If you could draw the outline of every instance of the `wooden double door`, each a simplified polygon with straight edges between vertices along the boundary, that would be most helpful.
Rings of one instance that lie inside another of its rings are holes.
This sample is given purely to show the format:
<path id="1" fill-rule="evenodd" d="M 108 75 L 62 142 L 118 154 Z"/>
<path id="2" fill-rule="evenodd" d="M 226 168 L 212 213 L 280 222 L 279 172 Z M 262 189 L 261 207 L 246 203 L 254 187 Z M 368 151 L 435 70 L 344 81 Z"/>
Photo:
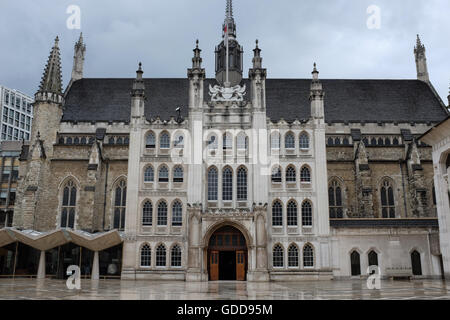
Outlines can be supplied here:
<path id="1" fill-rule="evenodd" d="M 245 281 L 246 273 L 246 252 L 242 250 L 236 251 L 218 251 L 214 250 L 210 252 L 209 270 L 210 272 L 210 281 L 225 280 L 230 280 Z"/>
<path id="2" fill-rule="evenodd" d="M 241 232 L 235 228 L 231 227 L 223 227 L 214 233 L 209 241 L 208 258 L 209 279 L 212 281 L 223 280 L 230 280 L 245 281 L 246 279 L 247 261 L 247 248 L 245 239 Z"/>

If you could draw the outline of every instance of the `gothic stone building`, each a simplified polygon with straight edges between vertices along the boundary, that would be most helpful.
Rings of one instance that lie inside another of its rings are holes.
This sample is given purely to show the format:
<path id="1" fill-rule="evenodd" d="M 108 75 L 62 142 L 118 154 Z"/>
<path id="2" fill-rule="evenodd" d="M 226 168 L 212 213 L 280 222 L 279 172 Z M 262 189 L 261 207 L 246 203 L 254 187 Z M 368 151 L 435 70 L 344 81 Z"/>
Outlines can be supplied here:
<path id="1" fill-rule="evenodd" d="M 424 47 L 418 38 L 415 50 L 418 80 L 321 80 L 315 64 L 311 79 L 268 79 L 257 42 L 248 78 L 243 75 L 243 50 L 236 37 L 236 28 L 229 0 L 222 41 L 216 48 L 216 79 L 206 79 L 198 42 L 186 79 L 144 79 L 141 64 L 134 79 L 90 79 L 82 77 L 86 48 L 82 38 L 76 43 L 72 79 L 63 94 L 58 39 L 52 49 L 36 99 L 31 142 L 22 150 L 16 208 L 12 228 L 0 230 L 0 247 L 11 256 L 21 259 L 21 249 L 29 253 L 39 277 L 47 275 L 63 276 L 67 265 L 82 265 L 82 274 L 88 276 L 117 275 L 124 279 L 176 279 L 189 281 L 230 280 L 266 281 L 273 280 L 336 279 L 368 275 L 368 266 L 379 266 L 382 276 L 415 276 L 438 277 L 442 274 L 438 225 L 435 207 L 431 148 L 415 139 L 447 116 L 447 109 L 429 81 Z"/>

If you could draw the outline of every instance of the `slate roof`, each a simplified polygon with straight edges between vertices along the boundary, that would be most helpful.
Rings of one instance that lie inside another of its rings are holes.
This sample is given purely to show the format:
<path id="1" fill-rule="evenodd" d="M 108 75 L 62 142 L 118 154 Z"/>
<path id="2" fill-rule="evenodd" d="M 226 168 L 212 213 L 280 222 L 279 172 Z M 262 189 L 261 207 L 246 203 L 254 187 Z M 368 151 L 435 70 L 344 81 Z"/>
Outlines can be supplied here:
<path id="1" fill-rule="evenodd" d="M 322 82 L 325 93 L 325 121 L 330 122 L 430 122 L 437 123 L 446 118 L 447 114 L 440 102 L 431 89 L 426 83 L 416 80 L 339 80 L 323 79 Z M 63 121 L 129 121 L 131 99 L 130 95 L 133 79 L 82 79 L 73 83 L 66 96 L 66 100 Z M 306 119 L 310 117 L 310 103 L 309 98 L 311 79 L 266 79 L 267 116 L 273 121 L 277 121 L 282 118 L 288 121 Z M 182 106 L 182 117 L 187 117 L 188 111 L 188 80 L 183 78 L 145 79 L 147 100 L 146 105 L 146 115 L 147 119 L 159 117 L 163 120 L 170 120 L 171 115 L 176 118 L 176 108 Z M 215 79 L 205 79 L 205 99 L 209 99 L 208 90 L 210 84 L 215 84 Z M 242 81 L 247 84 L 247 100 L 249 97 L 249 80 Z"/>

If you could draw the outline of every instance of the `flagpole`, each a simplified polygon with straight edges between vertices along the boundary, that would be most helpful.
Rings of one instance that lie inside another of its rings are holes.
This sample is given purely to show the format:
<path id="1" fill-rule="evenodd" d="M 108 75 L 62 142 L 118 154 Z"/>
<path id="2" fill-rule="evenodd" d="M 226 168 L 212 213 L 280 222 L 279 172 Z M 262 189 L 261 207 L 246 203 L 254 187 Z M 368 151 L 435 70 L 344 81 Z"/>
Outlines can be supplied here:
<path id="1" fill-rule="evenodd" d="M 228 20 L 227 22 L 225 38 L 226 36 L 226 87 L 230 86 L 229 79 L 229 46 L 228 29 Z"/>

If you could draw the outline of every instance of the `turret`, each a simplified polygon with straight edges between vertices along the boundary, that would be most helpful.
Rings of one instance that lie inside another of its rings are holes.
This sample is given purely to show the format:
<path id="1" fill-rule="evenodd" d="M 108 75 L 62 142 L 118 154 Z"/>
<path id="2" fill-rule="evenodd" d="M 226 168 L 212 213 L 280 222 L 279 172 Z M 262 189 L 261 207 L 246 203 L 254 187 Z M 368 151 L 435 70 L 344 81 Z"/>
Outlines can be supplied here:
<path id="1" fill-rule="evenodd" d="M 146 98 L 145 91 L 145 85 L 143 77 L 142 63 L 139 63 L 139 67 L 136 73 L 136 78 L 133 83 L 131 94 L 132 101 L 131 102 L 131 122 L 134 123 L 139 121 L 145 119 L 145 102 Z"/>
<path id="2" fill-rule="evenodd" d="M 86 47 L 83 41 L 83 37 L 81 32 L 78 42 L 75 44 L 74 49 L 74 58 L 72 74 L 71 78 L 71 82 L 79 80 L 83 78 L 83 73 L 84 63 L 85 57 Z"/>
<path id="3" fill-rule="evenodd" d="M 202 67 L 201 49 L 199 47 L 199 42 L 197 39 L 195 49 L 193 50 L 194 56 L 192 59 L 192 68 L 188 69 L 187 75 L 189 80 L 189 109 L 199 109 L 202 107 L 204 99 L 204 80 L 206 76 L 205 68 L 204 70 Z"/>
<path id="4" fill-rule="evenodd" d="M 321 83 L 318 77 L 319 73 L 316 67 L 316 63 L 314 63 L 314 68 L 312 73 L 313 77 L 312 79 L 310 95 L 311 107 L 311 117 L 318 119 L 324 119 L 324 98 L 325 94 Z"/>
<path id="5" fill-rule="evenodd" d="M 421 42 L 419 35 L 417 35 L 417 39 L 416 44 L 414 51 L 416 65 L 417 73 L 417 79 L 425 82 L 429 82 L 429 76 L 427 66 L 426 51 L 425 47 Z"/>
<path id="6" fill-rule="evenodd" d="M 253 68 L 249 70 L 249 78 L 251 82 L 251 96 L 253 107 L 258 108 L 265 109 L 266 103 L 266 93 L 265 95 L 266 89 L 265 82 L 267 75 L 266 69 L 262 68 L 262 63 L 261 50 L 258 45 L 258 40 L 256 40 L 256 46 L 254 50 L 254 56 L 252 61 L 253 63 Z"/>

